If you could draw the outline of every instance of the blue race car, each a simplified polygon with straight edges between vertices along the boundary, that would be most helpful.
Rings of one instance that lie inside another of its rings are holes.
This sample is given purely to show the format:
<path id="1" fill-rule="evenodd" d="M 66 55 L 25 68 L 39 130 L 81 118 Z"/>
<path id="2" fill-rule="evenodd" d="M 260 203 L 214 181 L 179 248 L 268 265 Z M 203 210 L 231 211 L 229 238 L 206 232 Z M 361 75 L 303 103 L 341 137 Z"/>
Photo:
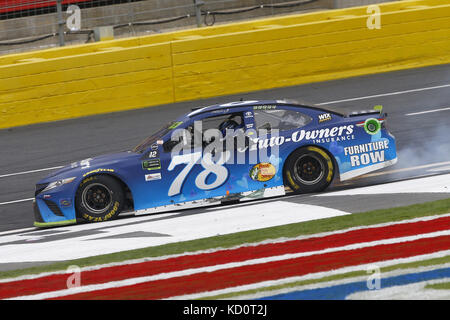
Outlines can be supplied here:
<path id="1" fill-rule="evenodd" d="M 395 164 L 397 160 L 395 139 L 385 127 L 386 116 L 381 107 L 365 112 L 346 114 L 333 110 L 285 100 L 267 101 L 242 101 L 199 108 L 167 124 L 130 151 L 106 155 L 75 162 L 46 177 L 36 185 L 34 206 L 35 226 L 44 227 L 71 224 L 84 221 L 91 222 L 107 221 L 115 218 L 122 212 L 130 212 L 137 215 L 225 203 L 233 203 L 261 198 L 284 195 L 287 189 L 295 193 L 320 192 L 327 188 L 338 173 L 341 181 L 346 180 Z"/>

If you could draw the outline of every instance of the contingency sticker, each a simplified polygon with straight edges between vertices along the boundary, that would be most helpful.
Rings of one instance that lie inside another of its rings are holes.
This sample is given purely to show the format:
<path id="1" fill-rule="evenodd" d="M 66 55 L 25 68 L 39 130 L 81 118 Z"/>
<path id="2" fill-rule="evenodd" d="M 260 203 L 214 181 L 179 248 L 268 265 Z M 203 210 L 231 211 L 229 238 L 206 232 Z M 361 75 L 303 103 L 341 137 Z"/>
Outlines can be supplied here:
<path id="1" fill-rule="evenodd" d="M 319 123 L 322 123 L 323 122 L 332 120 L 331 114 L 329 113 L 323 113 L 325 114 L 320 114 L 318 117 Z"/>
<path id="2" fill-rule="evenodd" d="M 161 178 L 161 173 L 156 173 L 152 174 L 149 174 L 145 175 L 145 181 L 149 181 L 160 180 Z"/>
<path id="3" fill-rule="evenodd" d="M 159 158 L 155 158 L 157 159 L 144 160 L 142 163 L 142 168 L 145 170 L 154 170 L 161 169 L 161 162 Z"/>
<path id="4" fill-rule="evenodd" d="M 267 181 L 271 179 L 275 176 L 276 172 L 276 168 L 270 163 L 261 163 L 257 164 L 251 169 L 249 174 L 252 179 L 256 181 L 260 181 L 263 182 Z"/>

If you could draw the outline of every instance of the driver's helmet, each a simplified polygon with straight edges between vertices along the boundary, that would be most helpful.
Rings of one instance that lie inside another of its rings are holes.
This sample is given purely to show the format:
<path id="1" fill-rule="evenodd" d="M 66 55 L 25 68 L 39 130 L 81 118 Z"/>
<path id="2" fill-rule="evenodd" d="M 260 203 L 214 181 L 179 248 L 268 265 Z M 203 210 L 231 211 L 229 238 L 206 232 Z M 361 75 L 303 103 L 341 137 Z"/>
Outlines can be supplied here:
<path id="1" fill-rule="evenodd" d="M 236 121 L 231 119 L 228 119 L 224 121 L 219 125 L 219 129 L 224 137 L 225 135 L 226 137 L 227 130 L 236 130 L 243 127 L 241 126 L 243 125 L 239 125 Z"/>

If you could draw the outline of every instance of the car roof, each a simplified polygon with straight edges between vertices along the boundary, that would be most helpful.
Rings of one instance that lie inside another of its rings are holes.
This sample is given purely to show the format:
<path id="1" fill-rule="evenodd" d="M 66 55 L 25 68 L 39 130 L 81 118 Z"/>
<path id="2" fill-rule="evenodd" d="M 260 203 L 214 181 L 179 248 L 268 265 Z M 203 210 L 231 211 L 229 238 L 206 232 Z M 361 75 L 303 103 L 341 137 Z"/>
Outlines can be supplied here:
<path id="1" fill-rule="evenodd" d="M 211 105 L 209 106 L 196 108 L 186 115 L 189 117 L 192 117 L 201 114 L 220 110 L 233 108 L 248 107 L 260 106 L 265 105 L 271 105 L 284 106 L 299 107 L 306 108 L 318 111 L 329 112 L 340 116 L 344 116 L 343 113 L 335 109 L 318 107 L 313 104 L 297 100 L 249 100 L 245 101 L 237 101 L 228 103 Z"/>

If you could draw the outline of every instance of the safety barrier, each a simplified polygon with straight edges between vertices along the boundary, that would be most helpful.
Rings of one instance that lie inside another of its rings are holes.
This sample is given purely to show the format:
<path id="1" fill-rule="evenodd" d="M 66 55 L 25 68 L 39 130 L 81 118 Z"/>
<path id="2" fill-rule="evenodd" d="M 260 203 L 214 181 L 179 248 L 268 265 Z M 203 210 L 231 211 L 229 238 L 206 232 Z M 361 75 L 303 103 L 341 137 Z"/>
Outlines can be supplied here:
<path id="1" fill-rule="evenodd" d="M 132 109 L 174 102 L 238 93 L 394 70 L 450 63 L 450 0 L 416 0 L 381 4 L 381 29 L 369 29 L 366 22 L 370 17 L 366 7 L 361 7 L 266 19 L 163 34 L 19 54 L 0 57 L 0 128 L 10 127 Z"/>

